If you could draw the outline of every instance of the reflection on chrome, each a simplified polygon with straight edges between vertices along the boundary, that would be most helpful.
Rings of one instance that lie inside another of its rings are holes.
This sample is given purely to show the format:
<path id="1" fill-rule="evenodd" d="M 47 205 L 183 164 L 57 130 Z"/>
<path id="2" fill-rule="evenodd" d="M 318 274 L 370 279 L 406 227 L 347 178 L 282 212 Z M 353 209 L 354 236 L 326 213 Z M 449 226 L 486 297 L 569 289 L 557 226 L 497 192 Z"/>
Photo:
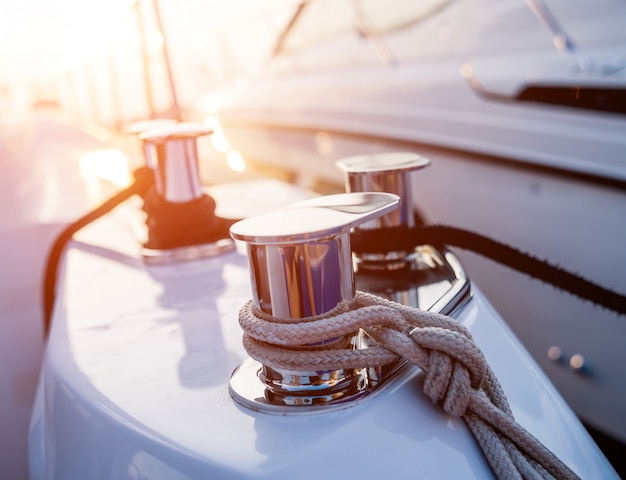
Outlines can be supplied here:
<path id="1" fill-rule="evenodd" d="M 264 312 L 288 323 L 297 323 L 305 318 L 329 312 L 342 302 L 352 300 L 356 292 L 350 243 L 350 230 L 391 212 L 398 204 L 399 197 L 393 194 L 377 192 L 373 193 L 351 193 L 315 198 L 257 217 L 241 221 L 230 228 L 233 238 L 246 242 L 249 261 L 254 303 Z M 403 362 L 376 368 L 353 368 L 328 371 L 300 372 L 272 368 L 249 359 L 233 373 L 230 384 L 231 394 L 236 401 L 251 409 L 284 414 L 306 414 L 312 411 L 344 408 L 360 398 L 372 393 L 406 369 Z M 464 274 L 430 247 L 415 249 L 412 265 L 419 267 L 413 280 L 405 290 L 410 290 L 420 307 L 448 313 L 459 305 L 469 291 Z M 324 344 L 334 344 L 341 348 L 365 349 L 372 345 L 372 340 L 361 330 L 340 338 L 328 339 Z M 371 278 L 376 280 L 381 272 L 373 272 Z M 296 408 L 305 405 L 311 407 L 303 410 Z"/>

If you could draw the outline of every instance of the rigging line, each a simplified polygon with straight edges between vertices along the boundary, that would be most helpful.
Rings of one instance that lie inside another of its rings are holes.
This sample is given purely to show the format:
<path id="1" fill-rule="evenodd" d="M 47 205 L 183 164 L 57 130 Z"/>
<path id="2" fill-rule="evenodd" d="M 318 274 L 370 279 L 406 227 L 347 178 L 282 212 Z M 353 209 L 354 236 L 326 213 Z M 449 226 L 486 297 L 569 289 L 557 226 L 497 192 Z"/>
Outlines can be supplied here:
<path id="1" fill-rule="evenodd" d="M 133 172 L 135 180 L 130 186 L 122 190 L 93 210 L 65 228 L 56 239 L 50 251 L 46 262 L 43 286 L 43 304 L 44 338 L 48 336 L 50 329 L 56 291 L 56 280 L 59 263 L 66 246 L 76 232 L 106 214 L 131 197 L 136 194 L 141 196 L 145 195 L 154 184 L 154 176 L 152 170 L 148 167 L 141 167 Z"/>
<path id="2" fill-rule="evenodd" d="M 455 227 L 440 225 L 430 225 L 410 229 L 404 228 L 365 231 L 357 230 L 352 235 L 352 246 L 354 251 L 368 253 L 376 253 L 380 251 L 380 245 L 385 245 L 385 248 L 397 251 L 411 249 L 416 245 L 430 244 L 452 246 L 471 251 L 572 294 L 620 314 L 626 315 L 626 296 L 612 291 L 563 268 L 540 259 L 511 246 L 474 232 Z"/>
<path id="3" fill-rule="evenodd" d="M 575 48 L 574 43 L 558 22 L 543 0 L 525 0 L 528 6 L 538 19 L 552 34 L 553 45 L 562 53 L 574 53 Z"/>
<path id="4" fill-rule="evenodd" d="M 423 392 L 435 403 L 440 403 L 446 413 L 463 418 L 467 423 L 497 479 L 524 478 L 578 479 L 577 475 L 536 438 L 517 423 L 503 389 L 481 350 L 475 344 L 468 328 L 451 317 L 401 304 L 359 290 L 352 302 L 341 303 L 329 312 L 295 323 L 286 322 L 262 311 L 251 300 L 241 308 L 239 316 L 240 325 L 244 331 L 244 348 L 251 357 L 267 367 L 298 372 L 381 366 L 404 358 L 416 365 L 424 372 Z M 322 338 L 336 338 L 360 327 L 379 345 L 366 348 L 334 348 L 328 344 L 310 345 Z M 395 356 L 390 358 L 385 353 Z"/>

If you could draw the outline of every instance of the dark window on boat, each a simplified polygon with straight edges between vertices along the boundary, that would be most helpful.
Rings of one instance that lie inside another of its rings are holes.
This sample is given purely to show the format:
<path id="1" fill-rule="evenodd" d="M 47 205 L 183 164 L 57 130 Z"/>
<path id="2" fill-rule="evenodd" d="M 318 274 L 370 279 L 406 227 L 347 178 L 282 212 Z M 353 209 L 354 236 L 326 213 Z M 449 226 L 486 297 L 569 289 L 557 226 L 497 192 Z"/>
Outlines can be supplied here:
<path id="1" fill-rule="evenodd" d="M 517 96 L 517 100 L 543 103 L 562 106 L 606 112 L 626 114 L 626 89 L 622 88 L 602 88 L 583 86 L 528 86 Z"/>

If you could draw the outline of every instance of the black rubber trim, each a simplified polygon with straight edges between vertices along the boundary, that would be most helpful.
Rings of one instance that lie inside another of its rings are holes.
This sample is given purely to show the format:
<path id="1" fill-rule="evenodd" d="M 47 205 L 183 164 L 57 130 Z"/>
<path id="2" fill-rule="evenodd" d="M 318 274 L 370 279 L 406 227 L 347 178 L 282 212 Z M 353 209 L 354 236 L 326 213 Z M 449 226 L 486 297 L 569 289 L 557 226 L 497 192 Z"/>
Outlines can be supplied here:
<path id="1" fill-rule="evenodd" d="M 541 103 L 546 104 L 609 113 L 626 114 L 626 89 L 620 88 L 593 87 L 591 86 L 555 86 L 534 85 L 524 88 L 515 98 L 515 100 Z"/>

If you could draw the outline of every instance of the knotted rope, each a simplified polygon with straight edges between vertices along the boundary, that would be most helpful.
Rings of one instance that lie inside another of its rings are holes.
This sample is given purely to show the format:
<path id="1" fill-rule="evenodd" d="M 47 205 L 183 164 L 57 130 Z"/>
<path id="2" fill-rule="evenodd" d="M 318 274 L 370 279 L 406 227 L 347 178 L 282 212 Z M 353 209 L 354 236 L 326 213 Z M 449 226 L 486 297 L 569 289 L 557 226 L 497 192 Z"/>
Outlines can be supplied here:
<path id="1" fill-rule="evenodd" d="M 295 371 L 316 371 L 383 366 L 404 358 L 418 366 L 425 373 L 424 392 L 435 403 L 441 403 L 448 414 L 463 417 L 479 444 L 493 472 L 499 479 L 573 479 L 578 477 L 549 450 L 515 421 L 503 390 L 480 350 L 475 344 L 468 329 L 450 317 L 409 307 L 359 291 L 352 302 L 345 302 L 323 315 L 301 319 L 294 323 L 273 317 L 261 311 L 250 301 L 241 308 L 239 320 L 244 332 L 244 346 L 250 356 L 270 368 Z M 354 335 L 361 328 L 379 344 L 367 349 L 341 348 L 341 342 L 332 342 L 328 348 L 319 345 L 326 340 Z"/>

